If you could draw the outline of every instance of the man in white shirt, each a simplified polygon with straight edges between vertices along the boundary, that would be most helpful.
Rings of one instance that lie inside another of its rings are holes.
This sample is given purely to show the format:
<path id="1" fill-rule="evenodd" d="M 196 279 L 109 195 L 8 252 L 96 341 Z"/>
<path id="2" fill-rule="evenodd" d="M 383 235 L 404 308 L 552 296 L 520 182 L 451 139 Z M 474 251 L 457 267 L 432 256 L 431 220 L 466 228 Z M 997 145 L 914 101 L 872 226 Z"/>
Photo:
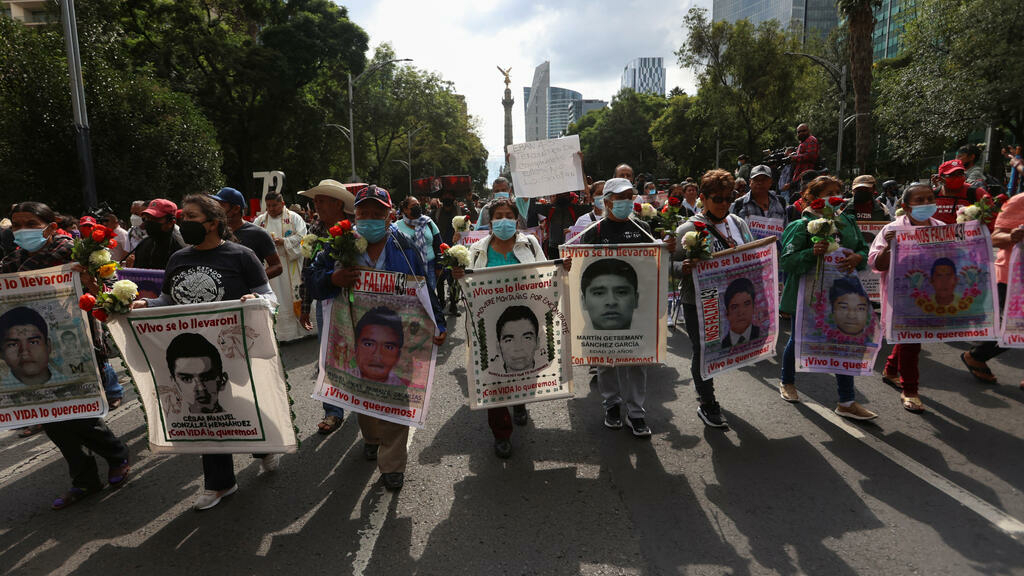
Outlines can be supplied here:
<path id="1" fill-rule="evenodd" d="M 277 337 L 279 341 L 285 342 L 301 338 L 312 333 L 304 329 L 300 321 L 301 313 L 300 287 L 302 283 L 302 272 L 303 258 L 301 250 L 301 240 L 307 233 L 306 223 L 300 215 L 286 208 L 282 195 L 277 192 L 269 192 L 265 198 L 267 211 L 257 216 L 253 223 L 268 232 L 273 240 L 283 269 L 281 274 L 269 280 L 280 305 L 277 318 Z"/>
<path id="2" fill-rule="evenodd" d="M 103 225 L 113 230 L 117 245 L 110 249 L 111 257 L 114 261 L 121 261 L 128 253 L 128 232 L 120 226 L 120 222 L 116 214 L 112 212 L 108 212 L 102 216 Z"/>

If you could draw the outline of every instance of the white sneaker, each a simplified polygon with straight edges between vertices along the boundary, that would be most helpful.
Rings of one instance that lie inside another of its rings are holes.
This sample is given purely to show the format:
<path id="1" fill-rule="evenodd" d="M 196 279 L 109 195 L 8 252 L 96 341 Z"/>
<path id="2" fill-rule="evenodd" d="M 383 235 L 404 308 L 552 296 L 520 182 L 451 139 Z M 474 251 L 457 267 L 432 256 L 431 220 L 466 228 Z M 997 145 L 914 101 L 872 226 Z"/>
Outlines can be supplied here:
<path id="1" fill-rule="evenodd" d="M 275 471 L 279 466 L 281 458 L 281 454 L 277 453 L 267 455 L 260 459 L 261 461 L 261 471 L 264 473 L 269 473 Z"/>
<path id="2" fill-rule="evenodd" d="M 229 496 L 237 492 L 237 484 L 233 484 L 230 488 L 224 490 L 218 491 L 202 489 L 199 494 L 194 504 L 194 509 L 198 511 L 206 510 L 214 507 L 220 502 L 222 498 Z"/>

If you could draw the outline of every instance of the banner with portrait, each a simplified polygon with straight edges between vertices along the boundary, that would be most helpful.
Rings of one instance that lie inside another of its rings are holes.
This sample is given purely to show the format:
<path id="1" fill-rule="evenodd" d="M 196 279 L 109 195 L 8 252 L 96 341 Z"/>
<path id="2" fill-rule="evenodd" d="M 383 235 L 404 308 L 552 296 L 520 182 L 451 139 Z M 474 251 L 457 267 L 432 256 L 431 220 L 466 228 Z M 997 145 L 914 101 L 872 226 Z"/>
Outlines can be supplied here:
<path id="1" fill-rule="evenodd" d="M 1012 249 L 1009 265 L 1007 288 L 1002 320 L 1000 327 L 999 346 L 1009 348 L 1024 348 L 1024 262 L 1022 262 L 1020 244 L 1016 244 Z"/>
<path id="2" fill-rule="evenodd" d="M 795 320 L 796 370 L 806 372 L 816 372 L 857 376 L 871 374 L 882 341 L 882 328 L 879 314 L 872 305 L 868 294 L 857 273 L 845 273 L 840 270 L 839 263 L 849 254 L 849 250 L 841 248 L 823 256 L 820 276 L 815 272 L 805 274 L 800 281 Z"/>
<path id="3" fill-rule="evenodd" d="M 467 332 L 470 341 L 466 363 L 469 379 L 469 405 L 472 410 L 573 397 L 569 320 L 566 305 L 566 273 L 561 263 L 541 262 L 469 270 L 460 283 L 467 302 Z"/>
<path id="4" fill-rule="evenodd" d="M 881 293 L 883 288 L 881 284 L 881 275 L 876 273 L 867 267 L 857 273 L 863 287 L 873 304 L 877 307 L 881 305 Z M 889 221 L 862 221 L 857 221 L 858 227 L 869 246 L 872 243 L 874 238 L 882 228 L 890 223 Z"/>
<path id="5" fill-rule="evenodd" d="M 420 428 L 426 420 L 436 360 L 436 348 L 433 342 L 437 325 L 423 278 L 399 273 L 360 268 L 360 274 L 352 288 L 325 302 L 326 336 L 321 340 L 319 377 L 312 398 L 379 419 Z"/>
<path id="6" fill-rule="evenodd" d="M 287 382 L 274 331 L 274 313 L 268 302 L 258 298 L 242 302 L 235 300 L 131 310 L 130 314 L 114 316 L 107 325 L 133 379 L 145 409 L 151 450 L 158 453 L 290 453 L 298 450 L 287 388 Z"/>
<path id="7" fill-rule="evenodd" d="M 573 365 L 610 366 L 648 365 L 663 363 L 666 355 L 668 255 L 662 243 L 645 244 L 601 245 L 564 245 L 560 247 L 562 257 L 572 259 L 567 292 L 572 330 L 571 347 Z"/>
<path id="8" fill-rule="evenodd" d="M 696 294 L 701 346 L 701 376 L 706 379 L 728 370 L 755 363 L 764 358 L 774 356 L 779 326 L 778 316 L 779 304 L 777 247 L 774 238 L 767 238 L 717 253 L 707 260 L 699 260 L 692 270 Z"/>
<path id="9" fill-rule="evenodd" d="M 88 314 L 77 306 L 82 290 L 79 275 L 68 265 L 50 268 L 0 275 L 0 413 L 0 429 L 13 429 L 43 423 L 104 416 L 108 409 L 102 387 L 98 365 L 94 354 Z"/>
<path id="10" fill-rule="evenodd" d="M 785 221 L 781 218 L 773 218 L 758 216 L 751 216 L 747 218 L 747 224 L 754 239 L 760 239 L 770 237 L 776 240 L 780 240 L 785 228 Z"/>
<path id="11" fill-rule="evenodd" d="M 894 236 L 884 313 L 887 341 L 894 343 L 995 340 L 998 336 L 997 327 L 996 279 L 992 273 L 993 254 L 987 227 L 976 221 L 943 226 L 927 227 L 900 226 L 892 228 Z"/>

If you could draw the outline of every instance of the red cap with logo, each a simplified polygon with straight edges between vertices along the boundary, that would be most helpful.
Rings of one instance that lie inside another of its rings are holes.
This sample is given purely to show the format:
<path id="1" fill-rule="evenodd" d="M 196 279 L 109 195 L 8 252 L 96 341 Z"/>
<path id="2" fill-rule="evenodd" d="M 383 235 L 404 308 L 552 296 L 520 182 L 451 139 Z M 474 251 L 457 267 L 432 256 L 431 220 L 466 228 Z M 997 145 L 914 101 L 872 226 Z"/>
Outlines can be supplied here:
<path id="1" fill-rule="evenodd" d="M 963 164 L 960 160 L 953 159 L 942 163 L 939 168 L 939 174 L 942 176 L 947 176 L 959 171 L 965 171 L 965 168 Z"/>
<path id="2" fill-rule="evenodd" d="M 155 218 L 162 218 L 168 216 L 175 216 L 178 210 L 177 205 L 172 201 L 158 198 L 151 201 L 146 209 L 141 212 Z"/>

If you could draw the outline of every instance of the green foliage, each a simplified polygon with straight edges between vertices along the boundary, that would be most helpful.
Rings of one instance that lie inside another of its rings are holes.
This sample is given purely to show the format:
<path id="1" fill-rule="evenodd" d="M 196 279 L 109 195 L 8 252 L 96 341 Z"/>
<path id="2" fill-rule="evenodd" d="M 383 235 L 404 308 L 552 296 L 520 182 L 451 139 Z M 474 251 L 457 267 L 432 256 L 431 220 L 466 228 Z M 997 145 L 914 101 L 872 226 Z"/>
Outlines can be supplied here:
<path id="1" fill-rule="evenodd" d="M 669 98 L 666 108 L 652 125 L 650 130 L 655 148 L 661 156 L 672 162 L 677 168 L 677 172 L 671 175 L 681 180 L 688 176 L 697 176 L 714 164 L 714 131 L 701 120 L 697 106 L 698 98 L 681 92 Z M 658 174 L 663 177 L 669 174 Z"/>
<path id="2" fill-rule="evenodd" d="M 579 135 L 585 163 L 585 171 L 596 179 L 611 178 L 618 163 L 627 163 L 637 172 L 665 173 L 667 168 L 674 172 L 674 167 L 668 167 L 656 152 L 650 130 L 651 126 L 666 108 L 668 100 L 662 96 L 640 93 L 624 88 L 614 97 L 610 107 L 588 113 L 580 121 L 569 126 L 567 133 Z"/>

